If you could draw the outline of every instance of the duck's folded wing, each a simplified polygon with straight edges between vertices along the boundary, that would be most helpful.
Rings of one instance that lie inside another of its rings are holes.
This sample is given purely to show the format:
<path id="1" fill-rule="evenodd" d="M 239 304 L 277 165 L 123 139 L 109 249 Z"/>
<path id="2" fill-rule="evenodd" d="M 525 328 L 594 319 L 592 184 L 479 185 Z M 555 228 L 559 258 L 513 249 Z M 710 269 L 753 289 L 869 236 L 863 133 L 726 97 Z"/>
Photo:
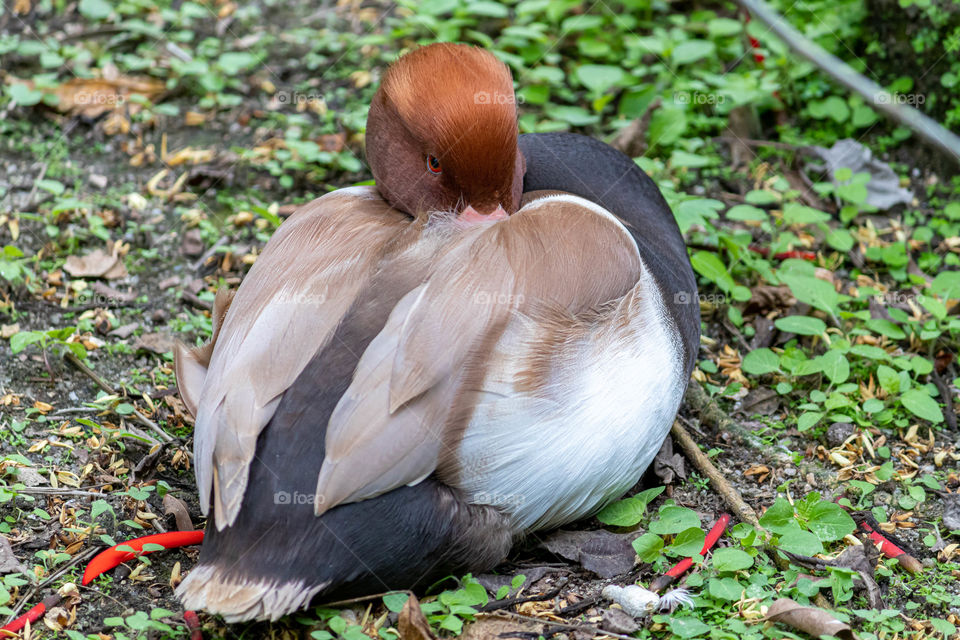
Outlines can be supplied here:
<path id="1" fill-rule="evenodd" d="M 202 511 L 207 513 L 213 496 L 216 526 L 220 529 L 233 522 L 239 510 L 259 434 L 271 418 L 283 393 L 296 379 L 313 356 L 322 349 L 370 277 L 383 253 L 410 226 L 410 219 L 389 207 L 371 187 L 335 191 L 301 208 L 280 227 L 252 267 L 218 327 L 216 346 L 212 354 L 198 353 L 184 370 L 185 396 L 196 410 L 195 463 Z M 210 359 L 204 375 L 202 368 L 204 356 Z"/>
<path id="2" fill-rule="evenodd" d="M 579 198 L 563 195 L 535 199 L 507 220 L 485 228 L 469 230 L 450 242 L 448 249 L 435 263 L 426 282 L 406 295 L 394 309 L 385 327 L 363 354 L 352 383 L 332 414 L 326 436 L 326 455 L 318 479 L 318 514 L 339 504 L 369 498 L 405 484 L 415 483 L 437 469 L 438 459 L 455 459 L 459 429 L 472 412 L 473 392 L 490 371 L 504 364 L 490 359 L 488 351 L 513 323 L 530 322 L 530 318 L 547 309 L 562 323 L 625 296 L 639 279 L 640 261 L 636 246 L 622 224 L 605 211 Z"/>

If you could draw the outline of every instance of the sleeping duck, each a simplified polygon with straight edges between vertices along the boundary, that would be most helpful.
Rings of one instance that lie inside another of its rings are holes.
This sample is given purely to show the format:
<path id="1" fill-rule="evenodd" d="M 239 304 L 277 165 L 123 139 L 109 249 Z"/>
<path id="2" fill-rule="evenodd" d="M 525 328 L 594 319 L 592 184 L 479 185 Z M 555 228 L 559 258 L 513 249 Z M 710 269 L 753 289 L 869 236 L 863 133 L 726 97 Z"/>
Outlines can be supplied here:
<path id="1" fill-rule="evenodd" d="M 425 586 L 452 572 L 488 570 L 505 559 L 513 544 L 527 534 L 589 516 L 630 489 L 648 467 L 669 431 L 695 361 L 700 325 L 694 278 L 679 229 L 658 188 L 631 160 L 603 143 L 573 134 L 519 135 L 511 74 L 490 52 L 464 45 L 436 44 L 413 50 L 389 68 L 371 104 L 366 131 L 367 157 L 377 185 L 338 189 L 302 207 L 277 230 L 236 292 L 216 295 L 212 341 L 201 347 L 176 349 L 176 370 L 181 397 L 195 418 L 195 468 L 202 510 L 209 518 L 199 561 L 176 591 L 186 607 L 220 614 L 229 621 L 278 618 L 308 605 L 311 600 Z"/>

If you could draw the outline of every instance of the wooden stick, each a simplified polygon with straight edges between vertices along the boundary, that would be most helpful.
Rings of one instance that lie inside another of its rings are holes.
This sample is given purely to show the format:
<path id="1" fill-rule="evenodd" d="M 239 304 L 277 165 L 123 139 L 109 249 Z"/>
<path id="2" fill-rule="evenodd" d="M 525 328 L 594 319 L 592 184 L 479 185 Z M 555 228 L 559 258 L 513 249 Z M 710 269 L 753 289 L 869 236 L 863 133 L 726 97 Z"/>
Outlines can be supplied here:
<path id="1" fill-rule="evenodd" d="M 97 384 L 102 390 L 111 395 L 119 395 L 118 392 L 101 378 L 91 369 L 72 353 L 67 351 L 65 355 L 68 361 Z M 155 432 L 163 441 L 168 443 L 174 441 L 174 438 L 168 434 L 154 422 L 141 414 L 135 410 L 129 417 Z"/>
<path id="2" fill-rule="evenodd" d="M 711 484 L 738 519 L 760 529 L 759 519 L 756 513 L 742 498 L 739 493 L 701 450 L 689 433 L 679 422 L 675 421 L 671 429 L 671 433 L 675 440 L 698 471 L 708 478 Z"/>
<path id="3" fill-rule="evenodd" d="M 844 62 L 804 36 L 762 0 L 735 0 L 738 4 L 767 26 L 795 53 L 811 62 L 823 72 L 845 88 L 863 97 L 867 105 L 899 124 L 908 128 L 929 145 L 939 150 L 955 162 L 960 164 L 960 137 L 946 129 L 935 121 L 909 105 L 901 104 L 886 90 L 854 70 Z"/>

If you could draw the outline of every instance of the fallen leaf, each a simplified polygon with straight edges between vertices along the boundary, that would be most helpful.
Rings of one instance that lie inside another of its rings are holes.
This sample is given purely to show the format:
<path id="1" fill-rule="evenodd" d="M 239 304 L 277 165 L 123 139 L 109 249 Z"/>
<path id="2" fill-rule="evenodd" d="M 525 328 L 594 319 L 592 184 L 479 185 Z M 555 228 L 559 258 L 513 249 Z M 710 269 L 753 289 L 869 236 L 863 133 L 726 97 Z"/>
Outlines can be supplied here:
<path id="1" fill-rule="evenodd" d="M 109 335 L 124 339 L 130 336 L 140 325 L 136 322 L 126 324 L 110 331 Z"/>
<path id="2" fill-rule="evenodd" d="M 205 246 L 199 229 L 193 228 L 184 233 L 181 242 L 181 252 L 185 257 L 196 258 L 203 254 Z"/>
<path id="3" fill-rule="evenodd" d="M 145 333 L 138 337 L 133 346 L 135 350 L 146 350 L 161 355 L 172 351 L 174 346 L 174 339 L 166 333 L 154 332 L 156 333 Z"/>
<path id="4" fill-rule="evenodd" d="M 436 636 L 431 631 L 429 624 L 422 611 L 418 599 L 411 593 L 399 615 L 397 627 L 401 640 L 436 640 Z"/>
<path id="5" fill-rule="evenodd" d="M 0 338 L 7 339 L 16 334 L 20 331 L 19 323 L 15 323 L 10 325 L 0 325 Z"/>
<path id="6" fill-rule="evenodd" d="M 665 484 L 670 484 L 674 482 L 675 478 L 685 479 L 687 475 L 685 470 L 684 459 L 681 455 L 673 452 L 673 443 L 672 438 L 666 438 L 654 460 L 653 469 L 658 478 Z"/>
<path id="7" fill-rule="evenodd" d="M 72 255 L 67 258 L 64 268 L 71 276 L 79 278 L 90 277 L 111 280 L 127 277 L 128 272 L 115 247 L 113 254 L 108 254 L 100 248 L 81 258 Z"/>
<path id="8" fill-rule="evenodd" d="M 836 618 L 826 611 L 811 607 L 805 607 L 788 598 L 781 598 L 773 603 L 768 609 L 766 619 L 775 622 L 780 622 L 795 629 L 805 632 L 815 638 L 823 636 L 835 636 L 844 640 L 858 640 L 856 635 L 849 626 Z"/>
<path id="9" fill-rule="evenodd" d="M 0 535 L 0 575 L 4 575 L 12 573 L 26 573 L 27 569 L 15 556 L 9 541 L 5 536 Z"/>
<path id="10" fill-rule="evenodd" d="M 636 553 L 631 544 L 635 535 L 619 535 L 602 529 L 593 531 L 558 531 L 545 538 L 542 544 L 547 550 L 564 558 L 578 563 L 584 568 L 603 578 L 611 578 L 626 573 L 633 568 L 636 558 Z"/>
<path id="11" fill-rule="evenodd" d="M 178 531 L 194 531 L 194 527 L 188 511 L 186 503 L 182 500 L 168 493 L 164 497 L 162 502 L 165 515 L 174 515 Z"/>

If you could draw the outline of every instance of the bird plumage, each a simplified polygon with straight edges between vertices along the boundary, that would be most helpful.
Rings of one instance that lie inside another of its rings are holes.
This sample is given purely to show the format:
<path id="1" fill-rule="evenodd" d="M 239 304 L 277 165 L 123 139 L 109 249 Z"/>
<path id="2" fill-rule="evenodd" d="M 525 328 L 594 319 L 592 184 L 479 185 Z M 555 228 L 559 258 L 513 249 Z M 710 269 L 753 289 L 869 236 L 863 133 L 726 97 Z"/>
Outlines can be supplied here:
<path id="1" fill-rule="evenodd" d="M 222 613 L 229 620 L 276 618 L 304 606 L 315 596 L 421 586 L 452 571 L 489 569 L 504 559 L 514 541 L 536 529 L 555 526 L 589 515 L 636 483 L 666 435 L 690 374 L 699 336 L 699 309 L 677 293 L 696 291 L 686 251 L 671 212 L 650 179 L 622 154 L 581 136 L 523 136 L 495 154 L 505 167 L 493 192 L 466 184 L 456 205 L 445 199 L 449 184 L 428 196 L 444 206 L 398 211 L 390 186 L 343 188 L 304 206 L 280 227 L 234 295 L 217 294 L 213 342 L 192 350 L 177 348 L 177 374 L 186 405 L 196 417 L 195 461 L 202 508 L 211 518 L 198 564 L 177 590 L 187 607 Z M 517 155 L 526 171 L 523 202 L 508 202 L 506 220 L 466 208 L 478 198 L 517 191 Z M 480 86 L 503 91 L 502 70 L 474 49 L 442 44 L 440 59 L 479 60 L 495 79 Z M 384 177 L 390 185 L 415 170 L 408 167 Z M 409 148 L 407 156 L 436 152 Z M 464 153 L 485 153 L 475 144 Z"/>

